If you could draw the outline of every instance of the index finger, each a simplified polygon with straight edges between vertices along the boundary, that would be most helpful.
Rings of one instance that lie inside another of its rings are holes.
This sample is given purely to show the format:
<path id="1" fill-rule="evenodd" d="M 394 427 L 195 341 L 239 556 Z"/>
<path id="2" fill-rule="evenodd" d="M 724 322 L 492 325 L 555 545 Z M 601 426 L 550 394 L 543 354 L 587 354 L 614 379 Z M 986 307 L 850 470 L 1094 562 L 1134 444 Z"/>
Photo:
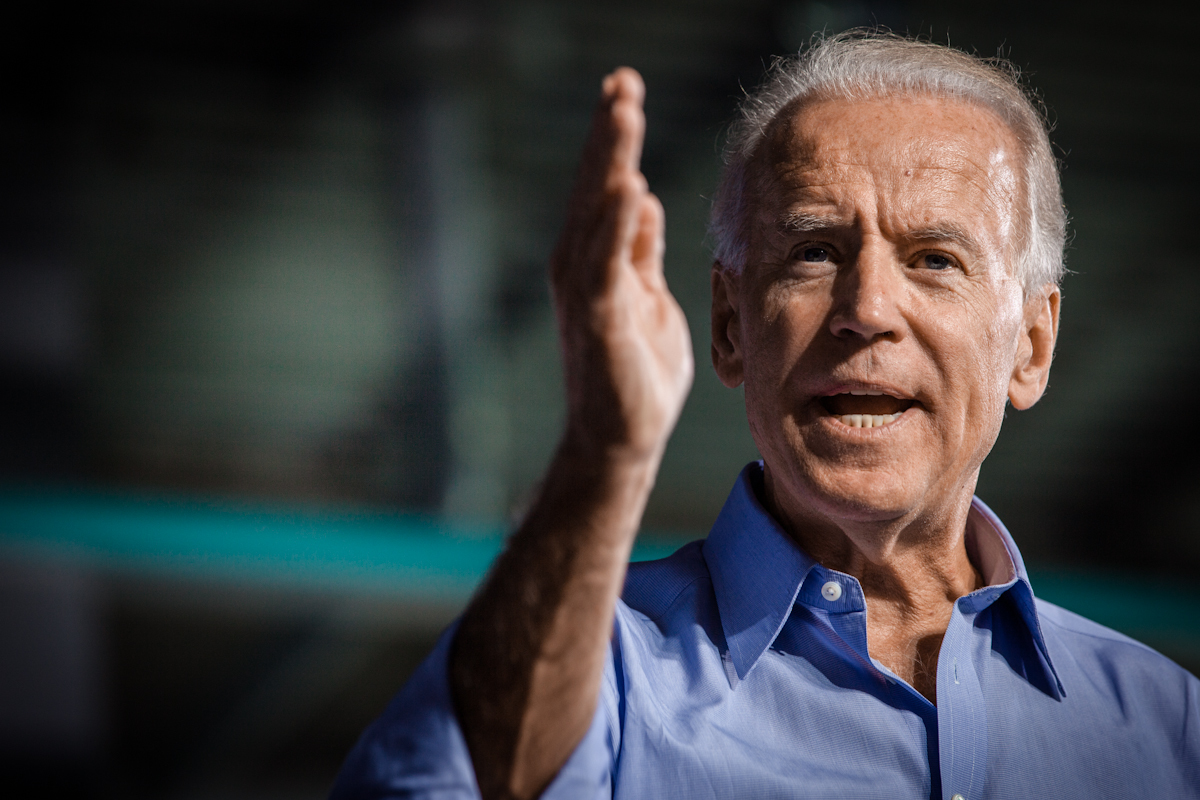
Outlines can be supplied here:
<path id="1" fill-rule="evenodd" d="M 641 76 L 632 68 L 620 67 L 603 80 L 601 97 L 593 115 L 590 133 L 584 148 L 572 200 L 589 208 L 604 194 L 617 188 L 630 172 L 638 173 L 646 122 L 643 107 L 645 88 Z"/>

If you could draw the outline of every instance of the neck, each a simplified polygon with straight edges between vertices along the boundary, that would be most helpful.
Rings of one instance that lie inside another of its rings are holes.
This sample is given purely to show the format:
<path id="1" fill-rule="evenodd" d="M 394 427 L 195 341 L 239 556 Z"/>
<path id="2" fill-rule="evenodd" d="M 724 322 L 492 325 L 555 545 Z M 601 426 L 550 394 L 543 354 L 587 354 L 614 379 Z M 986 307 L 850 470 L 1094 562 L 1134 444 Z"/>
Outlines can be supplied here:
<path id="1" fill-rule="evenodd" d="M 768 474 L 764 475 L 763 502 L 799 546 L 821 565 L 854 576 L 861 584 L 867 606 L 867 637 L 870 654 L 936 704 L 936 668 L 938 652 L 957 599 L 985 585 L 981 573 L 969 559 L 965 544 L 965 529 L 974 487 L 973 481 L 941 508 L 885 519 L 862 519 L 863 515 L 841 519 L 815 514 L 800 504 L 792 504 L 775 492 Z"/>

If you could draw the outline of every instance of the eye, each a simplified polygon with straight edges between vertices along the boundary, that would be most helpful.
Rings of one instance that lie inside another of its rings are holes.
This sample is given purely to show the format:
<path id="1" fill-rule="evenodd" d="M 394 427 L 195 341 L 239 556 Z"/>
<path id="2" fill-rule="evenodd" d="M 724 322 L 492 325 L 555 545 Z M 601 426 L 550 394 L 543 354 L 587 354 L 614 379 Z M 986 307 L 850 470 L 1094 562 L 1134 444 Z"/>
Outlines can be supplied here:
<path id="1" fill-rule="evenodd" d="M 819 246 L 809 246 L 802 249 L 800 253 L 801 260 L 805 262 L 815 263 L 826 262 L 832 258 L 827 248 Z"/>
<path id="2" fill-rule="evenodd" d="M 931 253 L 923 255 L 920 259 L 919 265 L 931 270 L 944 270 L 952 268 L 955 264 L 953 259 L 946 255 L 938 253 Z"/>

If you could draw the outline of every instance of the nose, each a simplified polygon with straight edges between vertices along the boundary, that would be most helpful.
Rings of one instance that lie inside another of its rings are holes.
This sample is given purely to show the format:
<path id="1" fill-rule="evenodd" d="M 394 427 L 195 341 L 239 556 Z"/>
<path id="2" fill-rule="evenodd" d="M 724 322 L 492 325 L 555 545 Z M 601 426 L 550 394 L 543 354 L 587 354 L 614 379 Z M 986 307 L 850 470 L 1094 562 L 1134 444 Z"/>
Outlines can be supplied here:
<path id="1" fill-rule="evenodd" d="M 854 261 L 841 270 L 834 283 L 833 309 L 830 319 L 830 330 L 836 337 L 845 339 L 858 338 L 868 341 L 879 339 L 897 341 L 904 336 L 905 322 L 899 305 L 903 294 L 903 267 L 888 247 L 877 242 L 865 242 Z"/>

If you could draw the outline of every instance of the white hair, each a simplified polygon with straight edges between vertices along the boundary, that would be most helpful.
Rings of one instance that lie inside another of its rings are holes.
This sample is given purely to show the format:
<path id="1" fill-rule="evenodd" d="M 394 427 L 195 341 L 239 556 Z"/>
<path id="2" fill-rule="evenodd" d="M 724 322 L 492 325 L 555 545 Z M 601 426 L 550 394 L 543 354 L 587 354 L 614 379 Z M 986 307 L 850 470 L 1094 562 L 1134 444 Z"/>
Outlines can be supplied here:
<path id="1" fill-rule="evenodd" d="M 1052 154 L 1046 119 L 1019 81 L 1019 70 L 1006 59 L 984 59 L 932 42 L 876 31 L 859 29 L 816 39 L 795 57 L 776 59 L 761 87 L 743 100 L 725 143 L 725 168 L 713 201 L 709 229 L 716 259 L 722 268 L 740 273 L 749 258 L 749 165 L 773 121 L 783 112 L 811 100 L 843 99 L 854 100 L 891 96 L 935 96 L 980 105 L 997 114 L 1009 127 L 1019 144 L 1023 158 L 1024 186 L 1023 223 L 1017 239 L 1016 273 L 1027 293 L 1047 283 L 1059 283 L 1063 276 L 1067 218 L 1062 200 L 1057 161 Z"/>

